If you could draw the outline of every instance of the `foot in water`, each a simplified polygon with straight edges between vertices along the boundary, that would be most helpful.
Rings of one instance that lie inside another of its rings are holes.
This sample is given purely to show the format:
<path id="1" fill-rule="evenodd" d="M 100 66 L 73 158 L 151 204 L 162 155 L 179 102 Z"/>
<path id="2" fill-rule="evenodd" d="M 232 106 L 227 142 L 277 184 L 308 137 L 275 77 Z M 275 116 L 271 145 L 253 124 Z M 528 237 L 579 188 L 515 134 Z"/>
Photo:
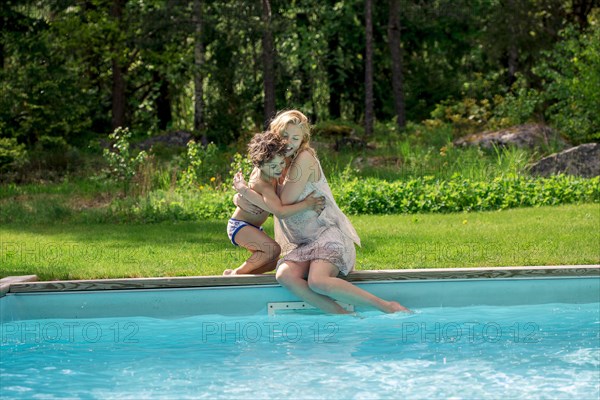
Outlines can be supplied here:
<path id="1" fill-rule="evenodd" d="M 397 302 L 393 301 L 388 301 L 383 311 L 387 313 L 394 313 L 399 312 L 412 313 L 414 312 L 410 310 L 403 306 Z"/>

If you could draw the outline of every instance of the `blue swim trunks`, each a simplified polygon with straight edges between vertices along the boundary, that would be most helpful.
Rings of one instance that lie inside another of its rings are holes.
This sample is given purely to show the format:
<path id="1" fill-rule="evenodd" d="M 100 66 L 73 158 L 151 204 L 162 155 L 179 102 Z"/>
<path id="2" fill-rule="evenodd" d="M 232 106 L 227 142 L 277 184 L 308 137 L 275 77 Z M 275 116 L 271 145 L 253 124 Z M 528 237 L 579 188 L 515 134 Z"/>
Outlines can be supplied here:
<path id="1" fill-rule="evenodd" d="M 246 226 L 251 226 L 263 232 L 263 227 L 258 227 L 248 222 L 231 218 L 228 222 L 227 228 L 227 232 L 230 239 L 233 245 L 239 246 L 235 241 L 235 237 L 238 231 L 242 228 Z"/>

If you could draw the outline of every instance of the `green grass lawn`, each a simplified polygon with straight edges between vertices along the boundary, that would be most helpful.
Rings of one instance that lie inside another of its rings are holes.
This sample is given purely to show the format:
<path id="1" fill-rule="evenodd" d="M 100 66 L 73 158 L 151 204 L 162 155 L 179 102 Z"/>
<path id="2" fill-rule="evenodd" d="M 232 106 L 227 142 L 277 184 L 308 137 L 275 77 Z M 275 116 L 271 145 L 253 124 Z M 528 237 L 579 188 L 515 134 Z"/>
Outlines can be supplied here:
<path id="1" fill-rule="evenodd" d="M 600 204 L 584 204 L 580 205 L 514 209 L 505 211 L 480 213 L 355 216 L 351 218 L 362 240 L 362 247 L 358 249 L 357 270 L 392 269 L 575 264 L 600 264 Z M 230 245 L 225 232 L 226 220 L 137 225 L 85 224 L 61 224 L 47 225 L 25 224 L 6 224 L 0 227 L 0 276 L 35 274 L 42 280 L 169 276 L 220 275 L 224 269 L 237 267 L 250 253 Z M 266 231 L 272 236 L 272 220 L 266 223 Z"/>

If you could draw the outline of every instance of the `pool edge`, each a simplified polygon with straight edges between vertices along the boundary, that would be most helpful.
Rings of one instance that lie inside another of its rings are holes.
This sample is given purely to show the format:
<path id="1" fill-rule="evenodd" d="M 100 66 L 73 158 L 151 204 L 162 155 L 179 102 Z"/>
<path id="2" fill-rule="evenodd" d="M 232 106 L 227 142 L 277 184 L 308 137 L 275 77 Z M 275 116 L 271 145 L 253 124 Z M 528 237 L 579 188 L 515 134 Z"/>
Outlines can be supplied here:
<path id="1" fill-rule="evenodd" d="M 268 275 L 220 276 L 162 277 L 79 280 L 49 281 L 38 281 L 37 275 L 17 276 L 12 276 L 0 279 L 0 298 L 9 293 L 73 292 L 88 291 L 145 289 L 184 288 L 213 287 L 250 286 L 277 285 L 274 274 Z M 355 271 L 345 278 L 351 282 L 396 281 L 419 280 L 523 278 L 582 277 L 600 277 L 600 263 L 590 265 L 528 266 L 461 268 L 412 269 L 394 270 L 365 270 Z"/>
<path id="2" fill-rule="evenodd" d="M 39 281 L 37 275 L 24 275 L 20 276 L 8 276 L 4 278 L 0 279 L 0 298 L 6 295 L 10 290 L 11 285 L 18 283 L 31 282 Z"/>

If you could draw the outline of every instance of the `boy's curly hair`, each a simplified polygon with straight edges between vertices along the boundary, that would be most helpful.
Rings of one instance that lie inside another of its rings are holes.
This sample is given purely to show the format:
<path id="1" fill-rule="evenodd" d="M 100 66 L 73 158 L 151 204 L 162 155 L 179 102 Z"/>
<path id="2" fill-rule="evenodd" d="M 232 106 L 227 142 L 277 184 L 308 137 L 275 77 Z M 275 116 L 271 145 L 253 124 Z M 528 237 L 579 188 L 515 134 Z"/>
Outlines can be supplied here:
<path id="1" fill-rule="evenodd" d="M 280 136 L 270 131 L 255 134 L 248 145 L 248 151 L 249 157 L 254 166 L 259 167 L 273 159 L 277 155 L 285 156 L 285 152 L 286 144 Z"/>

